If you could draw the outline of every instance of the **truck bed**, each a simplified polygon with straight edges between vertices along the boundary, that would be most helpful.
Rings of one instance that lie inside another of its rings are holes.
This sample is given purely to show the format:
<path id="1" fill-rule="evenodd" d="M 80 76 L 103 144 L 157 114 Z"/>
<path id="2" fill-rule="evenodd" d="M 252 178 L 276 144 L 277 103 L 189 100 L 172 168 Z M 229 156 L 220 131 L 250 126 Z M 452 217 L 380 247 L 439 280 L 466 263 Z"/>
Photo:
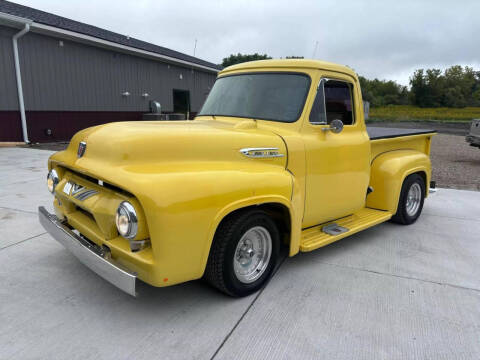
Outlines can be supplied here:
<path id="1" fill-rule="evenodd" d="M 393 128 L 387 128 L 381 127 L 367 126 L 367 130 L 370 140 L 375 140 L 393 138 L 405 136 L 425 134 L 436 133 L 436 130 L 426 129 L 415 129 Z"/>
<path id="2" fill-rule="evenodd" d="M 419 151 L 429 155 L 430 149 L 431 137 L 436 134 L 436 130 L 422 129 L 383 128 L 381 127 L 367 126 L 367 131 L 371 141 L 371 161 L 379 155 L 386 152 L 397 150 L 403 150 L 407 149 Z"/>

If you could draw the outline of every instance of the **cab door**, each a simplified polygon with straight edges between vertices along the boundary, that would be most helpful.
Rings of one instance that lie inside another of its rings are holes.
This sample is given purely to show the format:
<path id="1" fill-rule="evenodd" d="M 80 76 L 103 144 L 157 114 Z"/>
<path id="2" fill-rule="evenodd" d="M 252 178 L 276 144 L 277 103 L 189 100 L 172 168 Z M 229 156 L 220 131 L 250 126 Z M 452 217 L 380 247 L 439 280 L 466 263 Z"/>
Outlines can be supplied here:
<path id="1" fill-rule="evenodd" d="M 317 92 L 311 108 L 309 117 L 302 128 L 302 136 L 304 140 L 306 155 L 306 181 L 305 204 L 303 224 L 304 228 L 347 216 L 364 207 L 365 203 L 370 173 L 370 141 L 365 128 L 363 113 L 363 106 L 357 80 L 347 75 L 336 73 L 323 73 L 318 82 Z M 336 119 L 341 120 L 344 126 L 342 132 L 334 133 L 330 128 L 330 123 Z"/>

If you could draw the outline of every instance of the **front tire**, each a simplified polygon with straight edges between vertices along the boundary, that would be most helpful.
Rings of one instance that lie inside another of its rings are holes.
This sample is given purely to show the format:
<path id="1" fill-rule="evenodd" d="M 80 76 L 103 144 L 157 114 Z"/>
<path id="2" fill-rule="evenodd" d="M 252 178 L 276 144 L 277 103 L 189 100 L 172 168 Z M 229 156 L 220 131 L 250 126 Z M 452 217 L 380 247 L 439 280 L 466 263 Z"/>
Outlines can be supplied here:
<path id="1" fill-rule="evenodd" d="M 212 285 L 221 291 L 231 296 L 237 297 L 246 296 L 260 289 L 268 280 L 272 274 L 278 259 L 279 247 L 279 232 L 273 220 L 262 210 L 250 210 L 233 215 L 222 222 L 216 232 L 210 252 L 204 278 Z"/>
<path id="2" fill-rule="evenodd" d="M 418 174 L 412 174 L 405 179 L 403 183 L 396 214 L 390 219 L 397 223 L 407 225 L 414 223 L 421 214 L 423 207 L 425 195 L 425 183 L 423 178 Z"/>

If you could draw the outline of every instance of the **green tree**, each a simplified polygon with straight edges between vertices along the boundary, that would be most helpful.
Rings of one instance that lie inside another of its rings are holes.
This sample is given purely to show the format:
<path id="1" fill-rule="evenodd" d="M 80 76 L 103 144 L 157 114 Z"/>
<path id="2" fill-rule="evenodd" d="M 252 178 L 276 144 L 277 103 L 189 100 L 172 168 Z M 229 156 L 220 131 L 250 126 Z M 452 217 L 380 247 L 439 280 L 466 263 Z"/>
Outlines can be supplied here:
<path id="1" fill-rule="evenodd" d="M 472 89 L 474 84 L 473 69 L 466 67 L 465 71 L 461 65 L 455 65 L 445 70 L 444 75 L 446 85 L 444 89 L 445 97 L 444 105 L 448 107 L 465 107 L 472 96 Z"/>
<path id="2" fill-rule="evenodd" d="M 439 107 L 443 104 L 444 98 L 445 80 L 440 69 L 427 69 L 425 75 L 425 81 L 427 89 L 428 89 L 425 95 L 425 102 L 424 106 L 433 107 Z"/>
<path id="3" fill-rule="evenodd" d="M 360 85 L 362 90 L 362 96 L 365 101 L 369 101 L 372 106 L 399 105 L 403 105 L 408 103 L 408 98 L 409 94 L 407 88 L 400 85 L 393 81 L 379 80 L 378 79 L 370 80 L 362 76 L 359 76 Z"/>
<path id="4" fill-rule="evenodd" d="M 272 59 L 266 54 L 257 54 L 259 53 L 251 54 L 243 54 L 240 53 L 236 54 L 232 54 L 228 57 L 223 59 L 222 64 L 220 64 L 224 67 L 230 66 L 236 64 L 257 60 Z"/>
<path id="5" fill-rule="evenodd" d="M 456 87 L 452 87 L 445 89 L 445 92 L 444 105 L 448 107 L 458 107 L 456 108 L 464 107 L 468 104 L 467 103 L 464 97 L 461 86 L 454 86 Z"/>
<path id="6" fill-rule="evenodd" d="M 471 105 L 474 106 L 479 107 L 480 105 L 480 89 L 477 89 L 472 95 L 472 100 Z"/>
<path id="7" fill-rule="evenodd" d="M 411 91 L 412 95 L 411 97 L 413 104 L 423 107 L 428 103 L 428 88 L 426 84 L 425 74 L 424 69 L 417 69 L 414 73 L 410 79 Z"/>
<path id="8" fill-rule="evenodd" d="M 412 103 L 421 107 L 439 107 L 443 106 L 448 107 L 480 106 L 480 72 L 476 71 L 470 67 L 463 67 L 458 64 L 447 69 L 443 72 L 438 69 L 416 70 L 410 79 Z"/>

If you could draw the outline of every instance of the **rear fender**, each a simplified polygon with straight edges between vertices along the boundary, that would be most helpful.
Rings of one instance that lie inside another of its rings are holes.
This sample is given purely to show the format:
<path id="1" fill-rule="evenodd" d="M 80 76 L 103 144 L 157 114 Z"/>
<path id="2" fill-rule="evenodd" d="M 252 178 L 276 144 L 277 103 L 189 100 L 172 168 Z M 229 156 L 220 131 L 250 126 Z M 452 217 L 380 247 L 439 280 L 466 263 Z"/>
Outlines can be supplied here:
<path id="1" fill-rule="evenodd" d="M 371 172 L 370 185 L 374 191 L 368 195 L 367 199 L 366 206 L 372 208 L 389 211 L 394 214 L 397 210 L 398 202 L 403 182 L 406 177 L 414 173 L 421 173 L 425 180 L 426 195 L 428 194 L 431 172 L 431 163 L 429 157 L 425 154 L 421 152 L 413 150 L 397 150 L 381 154 L 374 159 L 371 165 Z"/>

